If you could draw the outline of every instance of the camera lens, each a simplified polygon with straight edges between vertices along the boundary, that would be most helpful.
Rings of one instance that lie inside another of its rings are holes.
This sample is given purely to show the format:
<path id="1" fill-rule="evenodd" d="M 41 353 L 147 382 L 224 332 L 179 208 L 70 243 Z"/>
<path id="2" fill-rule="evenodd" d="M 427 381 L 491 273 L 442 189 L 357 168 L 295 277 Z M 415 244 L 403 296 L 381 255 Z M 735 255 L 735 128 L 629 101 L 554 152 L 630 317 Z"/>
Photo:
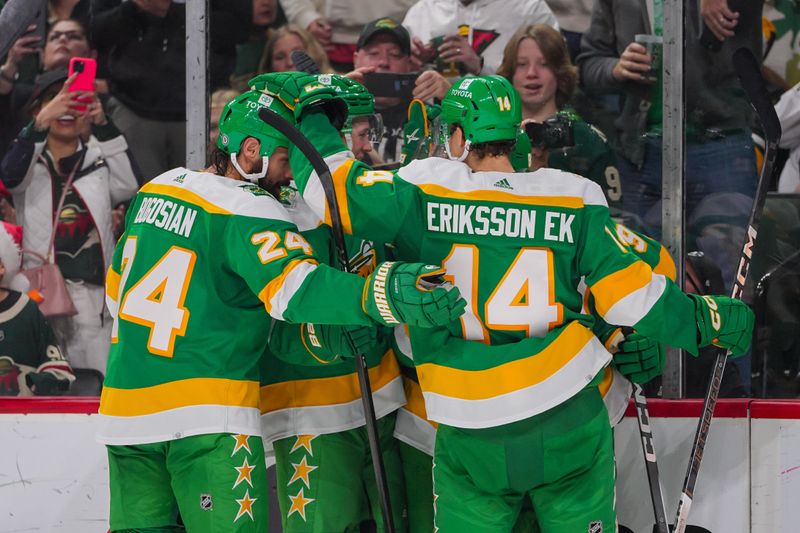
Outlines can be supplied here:
<path id="1" fill-rule="evenodd" d="M 78 72 L 79 73 L 84 71 L 84 63 L 79 61 L 74 63 L 74 72 Z"/>

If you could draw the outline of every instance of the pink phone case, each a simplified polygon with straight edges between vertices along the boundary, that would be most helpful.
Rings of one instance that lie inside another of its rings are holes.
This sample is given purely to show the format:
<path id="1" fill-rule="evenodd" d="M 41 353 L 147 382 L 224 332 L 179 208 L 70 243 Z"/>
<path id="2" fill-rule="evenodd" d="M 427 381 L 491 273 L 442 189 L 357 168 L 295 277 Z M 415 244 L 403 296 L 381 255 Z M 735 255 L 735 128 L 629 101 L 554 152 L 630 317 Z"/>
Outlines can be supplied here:
<path id="1" fill-rule="evenodd" d="M 93 58 L 74 57 L 70 59 L 69 70 L 69 76 L 78 71 L 78 76 L 72 82 L 68 90 L 69 92 L 80 91 L 84 91 L 95 92 L 94 84 L 96 73 L 96 62 Z M 92 99 L 81 99 L 82 102 L 90 103 Z M 85 111 L 85 106 L 83 109 L 78 108 L 79 111 Z"/>

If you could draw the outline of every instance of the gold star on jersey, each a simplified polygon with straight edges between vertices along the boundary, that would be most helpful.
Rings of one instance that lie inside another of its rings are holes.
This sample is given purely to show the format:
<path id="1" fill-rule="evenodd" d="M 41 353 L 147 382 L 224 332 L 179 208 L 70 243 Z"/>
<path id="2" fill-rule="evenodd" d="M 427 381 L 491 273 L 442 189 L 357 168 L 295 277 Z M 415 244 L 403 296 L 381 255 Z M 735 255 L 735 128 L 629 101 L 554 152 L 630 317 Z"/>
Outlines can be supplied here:
<path id="1" fill-rule="evenodd" d="M 234 523 L 241 517 L 246 514 L 249 515 L 250 519 L 254 521 L 252 510 L 252 506 L 254 502 L 258 500 L 258 498 L 251 498 L 249 495 L 249 490 L 247 490 L 243 498 L 234 500 L 239 504 L 239 509 L 235 518 Z"/>
<path id="2" fill-rule="evenodd" d="M 289 452 L 291 453 L 297 450 L 301 447 L 305 448 L 309 455 L 313 457 L 313 452 L 311 442 L 316 436 L 314 435 L 298 435 L 295 443 Z"/>
<path id="3" fill-rule="evenodd" d="M 299 479 L 302 480 L 306 487 L 310 489 L 310 484 L 309 473 L 318 468 L 317 466 L 309 465 L 307 462 L 307 458 L 304 456 L 299 464 L 292 463 L 294 470 L 294 472 L 288 483 L 290 485 Z"/>
<path id="4" fill-rule="evenodd" d="M 287 514 L 287 517 L 291 516 L 295 512 L 299 514 L 303 521 L 306 521 L 306 516 L 305 509 L 306 505 L 316 500 L 309 498 L 305 498 L 304 493 L 304 489 L 301 487 L 297 495 L 293 496 L 289 495 L 289 499 L 291 500 L 291 505 L 289 510 Z"/>
<path id="5" fill-rule="evenodd" d="M 231 456 L 235 455 L 239 450 L 243 448 L 247 451 L 248 455 L 252 453 L 249 444 L 249 435 L 231 435 L 231 437 L 235 439 L 236 443 Z"/>
<path id="6" fill-rule="evenodd" d="M 255 468 L 255 466 L 249 464 L 246 457 L 241 467 L 233 467 L 238 471 L 238 476 L 233 486 L 234 490 L 241 482 L 245 481 L 252 487 L 251 473 Z"/>

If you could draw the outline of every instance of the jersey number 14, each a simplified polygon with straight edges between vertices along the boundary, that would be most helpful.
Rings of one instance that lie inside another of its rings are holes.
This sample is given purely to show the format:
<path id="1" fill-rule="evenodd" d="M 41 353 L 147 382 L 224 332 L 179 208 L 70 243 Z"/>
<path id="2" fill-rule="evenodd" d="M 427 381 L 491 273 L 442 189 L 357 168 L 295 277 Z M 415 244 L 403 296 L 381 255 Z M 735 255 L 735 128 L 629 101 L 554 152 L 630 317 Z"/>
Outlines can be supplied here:
<path id="1" fill-rule="evenodd" d="M 447 272 L 446 278 L 458 287 L 467 304 L 466 310 L 460 319 L 464 338 L 489 343 L 489 333 L 487 329 L 524 331 L 527 337 L 544 337 L 547 332 L 563 321 L 563 308 L 555 299 L 552 251 L 546 248 L 526 247 L 522 248 L 484 304 L 485 325 L 481 320 L 478 308 L 479 249 L 475 245 L 454 244 L 449 254 L 441 263 Z"/>

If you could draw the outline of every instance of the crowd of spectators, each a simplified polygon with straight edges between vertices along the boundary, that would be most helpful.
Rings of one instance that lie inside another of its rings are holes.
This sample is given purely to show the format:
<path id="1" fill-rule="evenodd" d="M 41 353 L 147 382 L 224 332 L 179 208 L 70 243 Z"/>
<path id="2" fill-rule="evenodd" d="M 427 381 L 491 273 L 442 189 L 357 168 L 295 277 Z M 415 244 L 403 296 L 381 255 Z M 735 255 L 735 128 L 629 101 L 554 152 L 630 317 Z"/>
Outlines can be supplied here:
<path id="1" fill-rule="evenodd" d="M 636 37 L 645 34 L 661 37 L 665 29 L 662 2 L 653 10 L 636 0 L 211 0 L 209 26 L 210 147 L 215 143 L 220 111 L 225 103 L 247 88 L 247 80 L 259 73 L 295 70 L 292 51 L 303 50 L 323 73 L 341 72 L 369 87 L 373 74 L 390 74 L 412 80 L 407 93 L 376 96 L 375 105 L 382 118 L 382 136 L 357 154 L 373 166 L 399 164 L 411 98 L 435 105 L 460 76 L 498 74 L 510 79 L 521 95 L 524 122 L 567 124 L 573 135 L 571 144 L 517 148 L 527 168 L 551 166 L 583 175 L 600 183 L 615 214 L 637 229 L 659 239 L 661 222 L 661 71 L 650 72 L 652 57 Z M 111 325 L 103 299 L 104 273 L 124 220 L 125 206 L 140 185 L 168 169 L 185 164 L 186 91 L 185 76 L 185 0 L 49 0 L 45 29 L 32 23 L 0 60 L 0 194 L 0 212 L 5 222 L 21 228 L 21 247 L 51 259 L 60 267 L 79 314 L 49 319 L 61 349 L 74 366 L 104 371 Z M 688 263 L 698 292 L 710 289 L 708 279 L 697 280 L 697 271 L 722 281 L 722 291 L 731 283 L 759 171 L 752 136 L 758 129 L 732 69 L 731 54 L 741 46 L 762 57 L 762 20 L 731 12 L 725 0 L 690 0 L 686 5 L 686 199 L 687 249 L 694 259 Z M 97 59 L 95 91 L 70 93 L 67 68 L 72 57 Z M 795 155 L 781 177 L 781 191 L 799 192 Z M 749 389 L 750 364 L 746 362 L 731 390 Z M 722 49 L 712 51 L 699 40 L 709 30 Z M 25 254 L 23 267 L 32 267 L 37 259 Z M 783 103 L 787 118 L 797 110 Z M 63 193 L 63 208 L 54 212 Z"/>

